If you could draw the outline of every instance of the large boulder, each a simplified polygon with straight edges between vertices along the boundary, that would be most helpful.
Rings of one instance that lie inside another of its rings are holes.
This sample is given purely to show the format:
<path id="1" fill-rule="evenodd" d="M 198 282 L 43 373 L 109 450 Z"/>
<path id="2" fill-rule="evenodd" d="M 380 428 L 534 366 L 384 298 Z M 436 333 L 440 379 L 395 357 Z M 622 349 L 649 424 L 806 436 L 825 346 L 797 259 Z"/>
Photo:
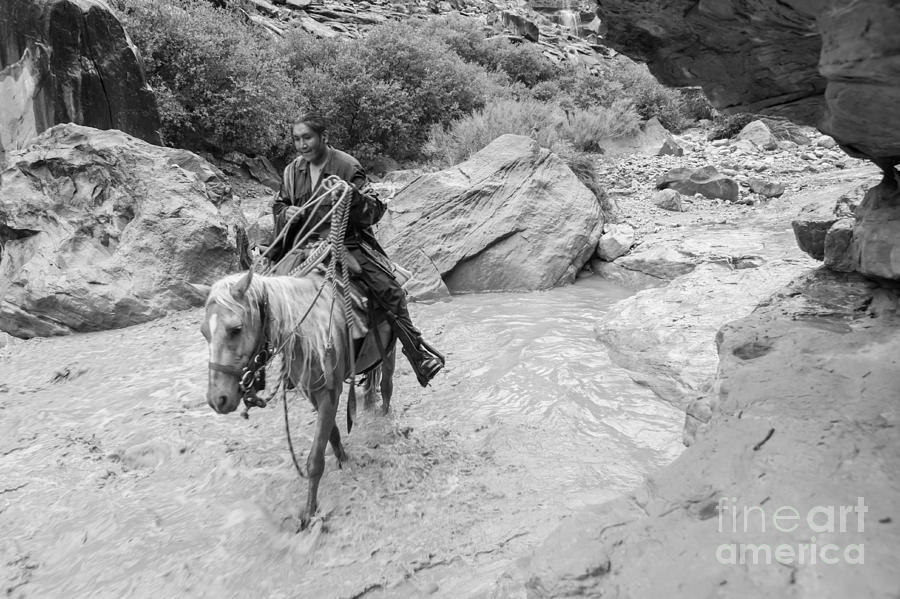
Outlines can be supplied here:
<path id="1" fill-rule="evenodd" d="M 763 118 L 759 121 L 764 124 L 772 134 L 776 141 L 788 141 L 799 146 L 808 145 L 812 141 L 803 128 L 792 122 L 783 118 Z"/>
<path id="2" fill-rule="evenodd" d="M 769 127 L 761 120 L 754 120 L 747 124 L 736 137 L 736 139 L 749 141 L 759 148 L 762 148 L 776 141 L 775 137 Z"/>
<path id="3" fill-rule="evenodd" d="M 886 177 L 882 183 L 868 191 L 865 198 L 856 211 L 856 224 L 853 230 L 850 251 L 851 260 L 856 271 L 867 275 L 900 280 L 900 221 L 900 174 L 892 178 Z"/>
<path id="4" fill-rule="evenodd" d="M 710 199 L 721 199 L 735 203 L 739 198 L 739 187 L 736 181 L 721 174 L 712 165 L 696 169 L 685 167 L 674 168 L 657 178 L 656 185 L 658 189 L 665 189 L 669 188 L 686 195 L 691 196 L 698 193 Z"/>
<path id="5" fill-rule="evenodd" d="M 612 261 L 628 252 L 635 242 L 635 234 L 634 230 L 630 225 L 624 224 L 610 224 L 605 227 L 605 231 L 599 240 L 596 253 L 597 257 L 605 261 Z"/>
<path id="6" fill-rule="evenodd" d="M 631 135 L 625 137 L 595 140 L 597 145 L 602 149 L 605 154 L 635 154 L 656 155 L 660 154 L 663 147 L 668 144 L 677 144 L 672 137 L 671 133 L 663 126 L 657 118 L 653 117 L 641 125 L 638 131 Z M 677 154 L 676 150 L 669 145 L 670 150 Z"/>
<path id="7" fill-rule="evenodd" d="M 859 185 L 855 180 L 835 188 L 838 198 L 836 202 L 833 194 L 814 194 L 813 201 L 803 206 L 797 216 L 791 223 L 797 244 L 806 253 L 817 260 L 823 260 L 825 255 L 826 236 L 829 230 L 838 220 L 845 219 L 853 215 L 865 191 L 866 185 Z"/>
<path id="8" fill-rule="evenodd" d="M 836 221 L 829 229 L 826 234 L 824 244 L 824 265 L 829 269 L 840 272 L 854 272 L 854 265 L 852 249 L 853 230 L 855 219 L 847 217 Z"/>
<path id="9" fill-rule="evenodd" d="M 147 84 L 141 59 L 120 22 L 105 4 L 98 0 L 3 0 L 0 4 L 0 143 L 0 153 L 19 148 L 47 128 L 59 123 L 72 122 L 102 129 L 119 129 L 152 143 L 159 143 L 160 120 L 153 94 Z"/>
<path id="10" fill-rule="evenodd" d="M 43 133 L 34 145 L 9 154 L 10 166 L 0 174 L 0 328 L 19 337 L 46 336 L 121 327 L 153 319 L 174 310 L 187 308 L 204 300 L 190 283 L 208 283 L 238 268 L 241 249 L 246 243 L 243 217 L 219 171 L 191 152 L 154 146 L 116 130 L 104 131 L 70 124 L 56 126 Z"/>
<path id="11" fill-rule="evenodd" d="M 651 200 L 653 204 L 660 208 L 671 211 L 682 212 L 684 211 L 684 207 L 682 203 L 682 195 L 674 189 L 663 189 L 656 192 Z"/>
<path id="12" fill-rule="evenodd" d="M 799 216 L 791 222 L 798 247 L 816 260 L 823 260 L 825 251 L 825 239 L 828 231 L 833 224 L 843 216 L 836 214 L 834 206 L 812 203 L 802 207 Z"/>
<path id="13" fill-rule="evenodd" d="M 378 229 L 379 238 L 391 257 L 408 269 L 421 262 L 424 255 L 440 274 L 451 292 L 544 289 L 572 281 L 596 248 L 603 225 L 598 201 L 562 160 L 526 136 L 503 135 L 464 162 L 446 170 L 421 176 L 398 192 Z"/>
<path id="14" fill-rule="evenodd" d="M 779 197 L 786 191 L 786 185 L 783 183 L 770 181 L 757 177 L 750 177 L 748 181 L 749 188 L 753 192 L 768 198 Z"/>

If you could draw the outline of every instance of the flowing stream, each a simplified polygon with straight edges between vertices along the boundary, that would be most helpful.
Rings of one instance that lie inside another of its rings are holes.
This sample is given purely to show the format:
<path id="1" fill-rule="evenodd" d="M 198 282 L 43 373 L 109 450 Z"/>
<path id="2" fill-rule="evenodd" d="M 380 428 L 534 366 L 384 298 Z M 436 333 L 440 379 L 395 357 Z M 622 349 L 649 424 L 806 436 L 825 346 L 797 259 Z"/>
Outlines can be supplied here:
<path id="1" fill-rule="evenodd" d="M 391 413 L 364 413 L 344 443 L 351 461 L 341 470 L 328 449 L 318 512 L 309 529 L 296 535 L 284 522 L 301 507 L 306 487 L 293 470 L 285 443 L 281 404 L 251 412 L 250 420 L 215 414 L 204 402 L 207 350 L 199 331 L 202 310 L 193 310 L 127 329 L 20 343 L 0 351 L 0 578 L 9 597 L 440 597 L 488 597 L 509 565 L 539 544 L 568 513 L 623 493 L 678 455 L 683 414 L 662 402 L 612 364 L 593 334 L 593 323 L 628 292 L 590 277 L 574 285 L 545 292 L 457 296 L 446 302 L 412 306 L 414 319 L 448 358 L 448 367 L 427 390 L 420 389 L 401 355 Z M 306 459 L 314 415 L 306 400 L 289 399 L 295 443 Z"/>

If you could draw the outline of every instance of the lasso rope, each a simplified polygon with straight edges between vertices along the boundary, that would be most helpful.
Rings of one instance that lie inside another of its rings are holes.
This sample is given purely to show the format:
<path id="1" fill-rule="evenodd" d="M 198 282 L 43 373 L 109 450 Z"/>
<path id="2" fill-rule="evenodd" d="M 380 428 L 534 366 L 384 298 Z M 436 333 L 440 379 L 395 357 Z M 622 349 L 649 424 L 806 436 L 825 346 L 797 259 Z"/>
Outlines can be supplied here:
<path id="1" fill-rule="evenodd" d="M 331 327 L 335 298 L 340 290 L 343 294 L 343 305 L 347 338 L 347 348 L 350 365 L 350 388 L 348 394 L 347 417 L 348 433 L 351 429 L 356 409 L 355 387 L 353 383 L 355 374 L 355 359 L 352 342 L 352 325 L 354 317 L 344 240 L 348 224 L 352 197 L 350 184 L 334 176 L 328 176 L 319 187 L 321 191 L 304 204 L 285 224 L 268 249 L 260 258 L 264 258 L 284 237 L 292 222 L 307 208 L 312 215 L 327 196 L 340 189 L 340 195 L 328 212 L 312 226 L 307 222 L 295 238 L 295 242 L 282 260 L 263 269 L 261 274 L 269 274 L 279 266 L 293 250 L 300 247 L 329 219 L 333 219 L 329 239 L 316 245 L 305 260 L 289 272 L 289 276 L 304 276 L 330 257 L 325 277 L 307 311 L 267 360 L 266 365 L 290 343 L 295 339 L 299 328 L 320 297 L 325 285 L 330 281 L 332 285 L 332 307 L 330 311 L 328 343 L 325 351 L 326 361 L 326 381 L 331 383 L 328 387 L 333 389 L 336 354 Z M 287 405 L 286 385 L 290 372 L 290 366 L 283 358 L 281 379 L 277 388 L 267 400 L 263 400 L 263 406 L 281 390 L 287 441 L 293 464 L 300 477 L 305 478 L 293 448 Z M 337 271 L 340 267 L 340 281 Z"/>

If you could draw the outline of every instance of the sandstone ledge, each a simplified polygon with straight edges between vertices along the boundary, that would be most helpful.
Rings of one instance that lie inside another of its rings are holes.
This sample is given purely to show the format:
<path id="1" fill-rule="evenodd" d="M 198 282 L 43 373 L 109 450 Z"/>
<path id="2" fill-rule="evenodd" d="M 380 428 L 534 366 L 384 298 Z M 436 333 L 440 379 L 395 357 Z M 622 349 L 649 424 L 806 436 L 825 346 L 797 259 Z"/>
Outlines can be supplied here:
<path id="1" fill-rule="evenodd" d="M 900 407 L 898 403 L 900 340 L 900 287 L 822 270 L 801 277 L 764 302 L 748 316 L 724 326 L 717 337 L 719 364 L 711 421 L 682 456 L 632 494 L 569 518 L 511 577 L 520 583 L 529 597 L 610 596 L 645 597 L 762 596 L 894 597 L 900 575 L 896 552 L 900 544 L 900 475 Z M 837 545 L 838 564 L 799 562 L 799 556 L 784 563 L 734 565 L 719 563 L 716 550 L 722 545 L 749 543 L 775 547 L 813 543 Z M 861 496 L 868 509 L 861 529 L 855 512 L 849 514 L 845 532 L 817 532 L 804 519 L 814 506 L 855 506 Z M 720 522 L 718 507 L 723 496 L 739 508 L 759 506 L 746 532 L 741 518 L 735 528 L 728 517 Z M 772 513 L 784 506 L 796 509 L 802 519 L 794 532 L 780 532 L 772 527 Z M 851 545 L 864 545 L 864 564 L 849 564 L 844 552 Z M 767 530 L 760 532 L 759 511 L 767 515 Z"/>

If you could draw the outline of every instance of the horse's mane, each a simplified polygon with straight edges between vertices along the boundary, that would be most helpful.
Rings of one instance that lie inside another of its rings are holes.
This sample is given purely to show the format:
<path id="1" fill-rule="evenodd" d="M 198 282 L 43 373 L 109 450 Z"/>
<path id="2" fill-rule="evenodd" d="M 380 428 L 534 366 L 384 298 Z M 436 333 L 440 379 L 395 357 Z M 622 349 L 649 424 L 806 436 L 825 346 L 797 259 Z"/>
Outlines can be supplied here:
<path id="1" fill-rule="evenodd" d="M 332 298 L 331 286 L 326 284 L 320 297 L 315 299 L 322 280 L 319 276 L 298 277 L 286 276 L 267 276 L 254 274 L 243 301 L 235 299 L 232 292 L 245 273 L 235 273 L 217 281 L 211 288 L 206 304 L 217 303 L 241 316 L 246 326 L 259 328 L 261 320 L 259 307 L 265 297 L 269 313 L 268 332 L 271 349 L 276 350 L 283 345 L 283 362 L 286 366 L 294 363 L 296 357 L 301 357 L 301 373 L 291 373 L 302 377 L 297 383 L 308 387 L 311 368 L 316 363 L 323 373 L 325 369 L 325 350 L 329 343 L 329 334 L 335 336 L 334 345 L 338 354 L 336 364 L 342 364 L 340 353 L 343 345 L 339 336 L 345 327 L 342 310 L 336 309 L 331 314 Z M 296 342 L 291 344 L 288 340 L 292 333 Z"/>

